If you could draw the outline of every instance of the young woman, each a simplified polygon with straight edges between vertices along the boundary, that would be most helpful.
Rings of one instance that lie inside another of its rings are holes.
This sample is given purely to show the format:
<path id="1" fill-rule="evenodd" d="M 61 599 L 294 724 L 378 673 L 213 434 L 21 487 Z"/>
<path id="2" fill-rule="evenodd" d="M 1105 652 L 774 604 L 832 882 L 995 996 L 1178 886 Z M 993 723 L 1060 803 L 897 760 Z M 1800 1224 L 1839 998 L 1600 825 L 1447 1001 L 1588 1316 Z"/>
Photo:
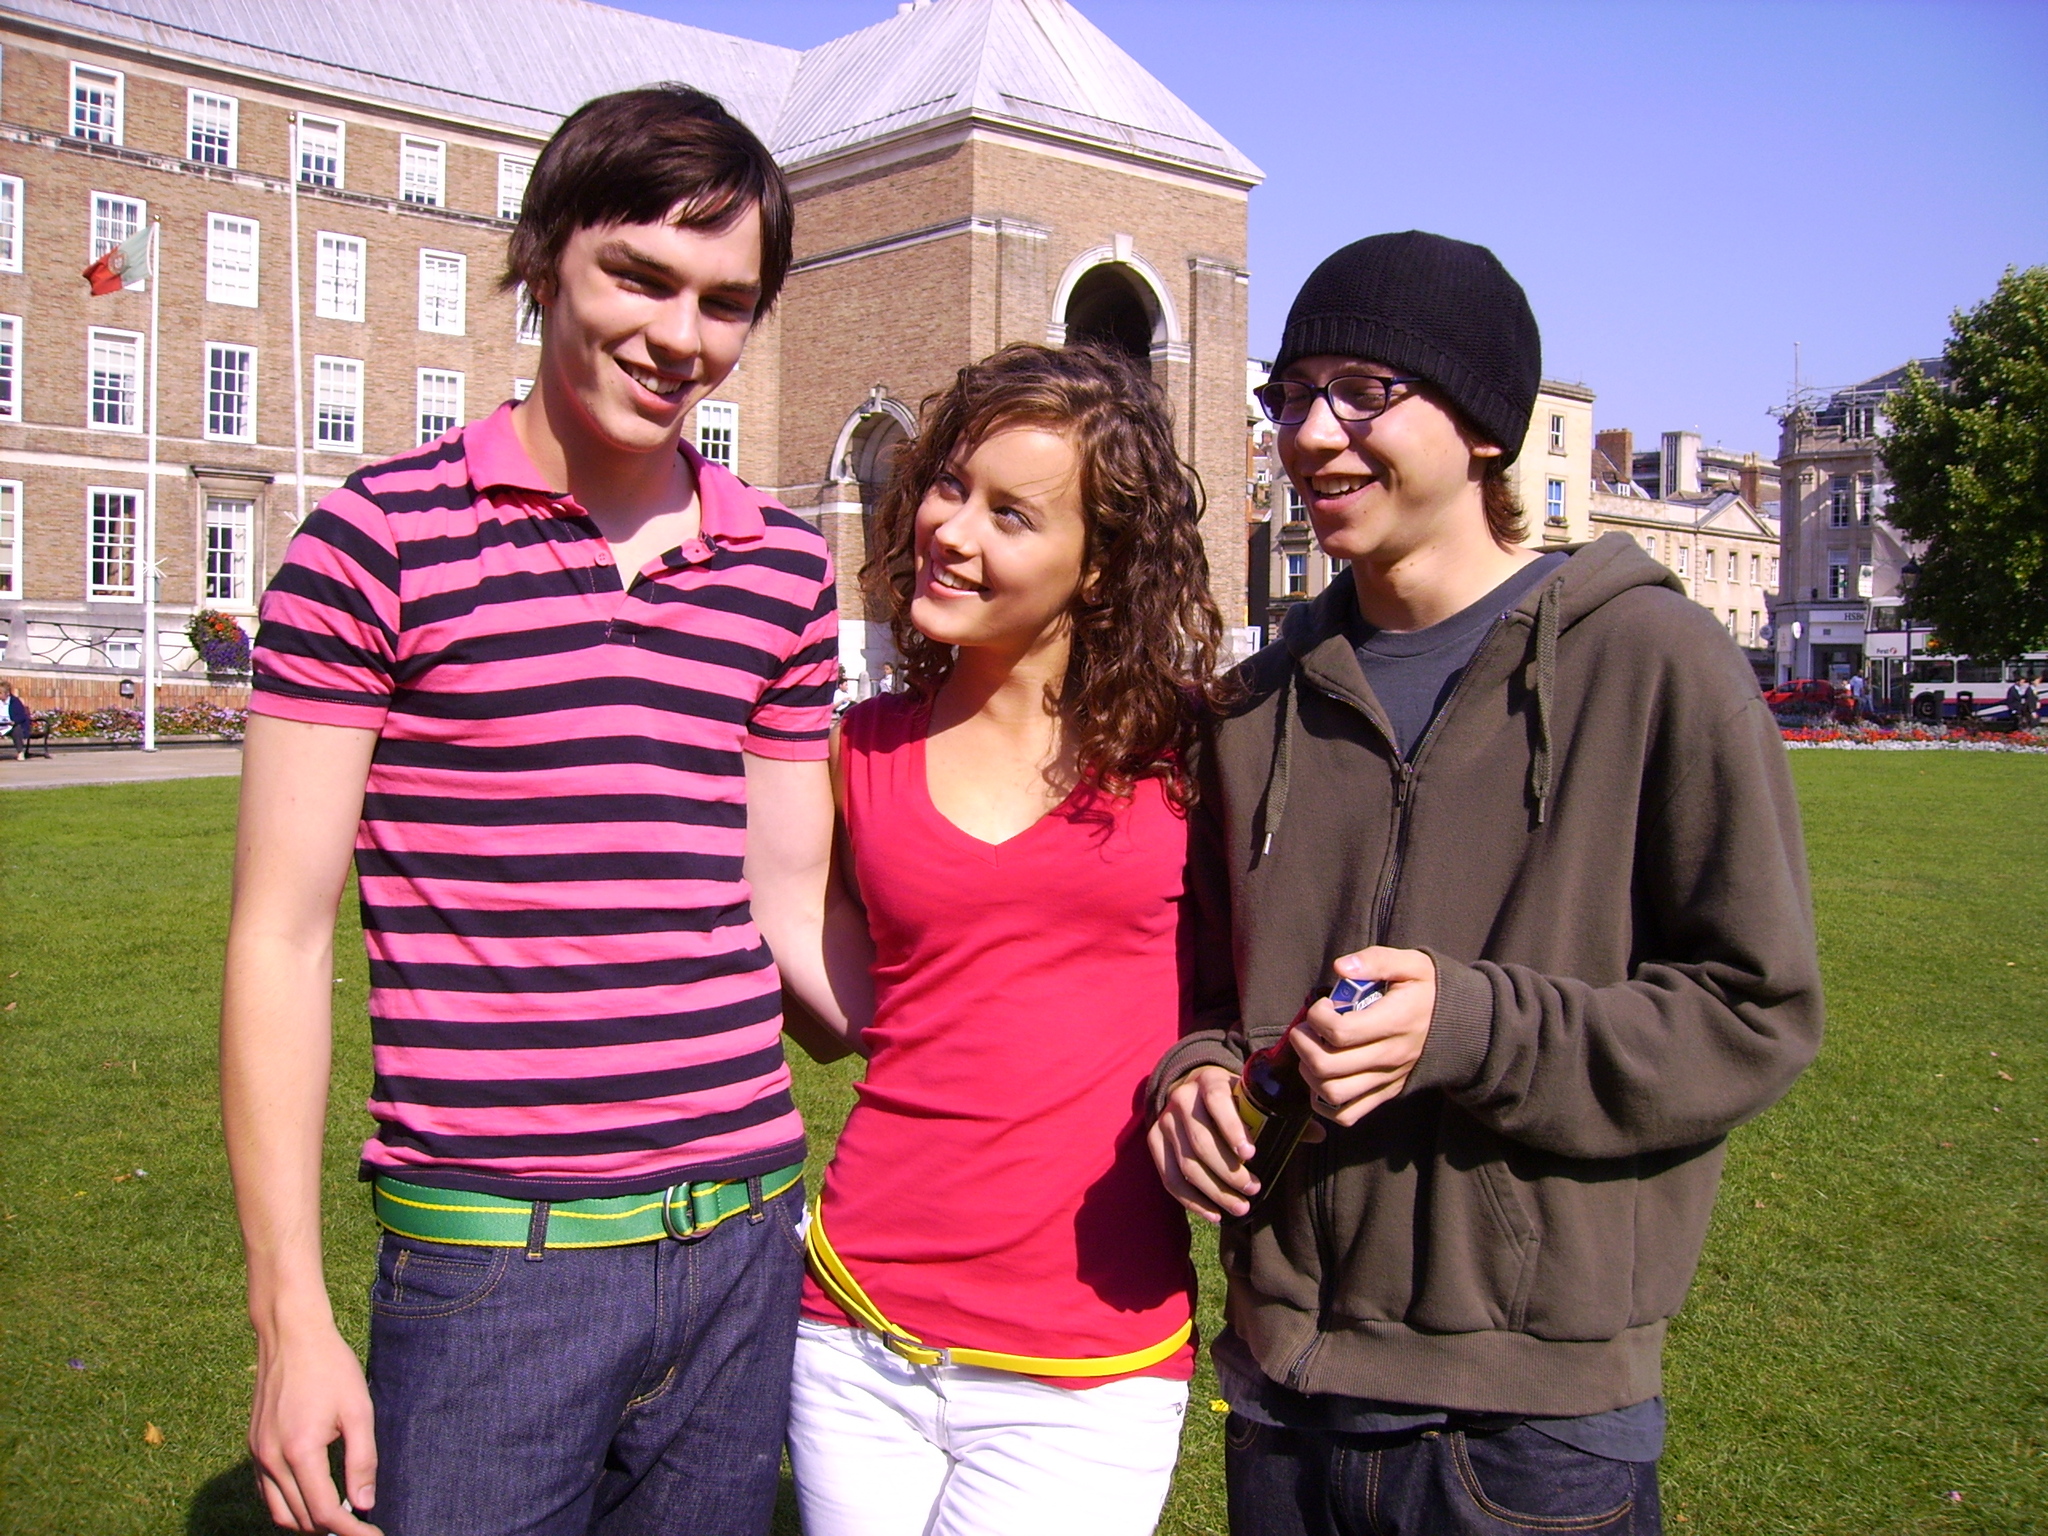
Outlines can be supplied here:
<path id="1" fill-rule="evenodd" d="M 866 700 L 846 714 L 835 754 L 848 884 L 865 908 L 873 949 L 873 1016 L 854 1043 L 870 1060 L 808 1231 L 811 1265 L 795 1372 L 790 1447 L 808 1536 L 1150 1532 L 1170 1483 L 1191 1368 L 1191 1278 L 1185 1220 L 1150 1169 L 1138 1110 L 1141 1086 L 1188 1009 L 1180 935 L 1189 787 L 1183 771 L 1194 710 L 1214 674 L 1221 623 L 1207 593 L 1196 481 L 1177 456 L 1162 394 L 1140 368 L 1104 350 L 1017 345 L 965 370 L 934 400 L 880 507 L 870 586 L 889 605 L 907 691 Z"/>

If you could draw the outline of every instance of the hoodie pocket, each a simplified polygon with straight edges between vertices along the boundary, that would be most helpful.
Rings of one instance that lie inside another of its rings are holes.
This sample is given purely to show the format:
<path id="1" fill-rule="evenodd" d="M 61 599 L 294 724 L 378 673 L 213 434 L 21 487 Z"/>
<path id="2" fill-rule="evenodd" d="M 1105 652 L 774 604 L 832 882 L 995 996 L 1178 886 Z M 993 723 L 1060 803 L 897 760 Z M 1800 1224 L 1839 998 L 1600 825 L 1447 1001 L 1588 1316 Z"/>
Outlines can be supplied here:
<path id="1" fill-rule="evenodd" d="M 1406 1320 L 1413 1326 L 1435 1331 L 1523 1330 L 1541 1246 L 1541 1228 L 1522 1191 L 1489 1142 L 1495 1139 L 1467 1120 L 1462 1126 L 1446 1126 L 1433 1166 L 1427 1203 L 1417 1214 L 1417 1227 L 1427 1235 L 1421 1250 L 1422 1273 Z M 1466 1120 L 1453 1110 L 1445 1118 Z"/>

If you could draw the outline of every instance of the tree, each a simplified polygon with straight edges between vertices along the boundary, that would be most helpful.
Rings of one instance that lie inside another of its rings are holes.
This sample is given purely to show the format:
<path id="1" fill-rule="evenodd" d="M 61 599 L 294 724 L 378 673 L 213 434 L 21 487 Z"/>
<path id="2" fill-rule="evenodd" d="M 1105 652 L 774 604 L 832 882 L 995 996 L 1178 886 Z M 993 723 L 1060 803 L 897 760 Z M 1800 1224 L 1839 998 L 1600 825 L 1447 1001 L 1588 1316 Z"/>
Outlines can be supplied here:
<path id="1" fill-rule="evenodd" d="M 1949 375 L 1945 388 L 1912 367 L 1907 384 L 1886 405 L 1892 429 L 1882 455 L 1893 488 L 1885 516 L 1905 536 L 1925 544 L 1911 600 L 1916 626 L 1932 626 L 1946 650 L 1992 661 L 2048 648 L 2048 266 L 2008 269 L 1992 296 L 1974 309 L 1952 315 L 1952 336 L 1943 351 Z"/>

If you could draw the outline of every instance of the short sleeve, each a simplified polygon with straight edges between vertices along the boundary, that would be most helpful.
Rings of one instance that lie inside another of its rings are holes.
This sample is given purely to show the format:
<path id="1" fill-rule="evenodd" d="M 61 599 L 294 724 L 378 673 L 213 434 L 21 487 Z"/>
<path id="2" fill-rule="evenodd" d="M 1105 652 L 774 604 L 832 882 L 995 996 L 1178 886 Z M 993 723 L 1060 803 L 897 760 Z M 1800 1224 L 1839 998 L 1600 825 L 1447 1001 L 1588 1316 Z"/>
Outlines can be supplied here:
<path id="1" fill-rule="evenodd" d="M 389 706 L 399 629 L 399 558 L 383 511 L 353 486 L 346 485 L 324 499 L 289 544 L 283 564 L 265 591 L 252 661 L 252 712 L 315 724 L 381 729 Z"/>
<path id="2" fill-rule="evenodd" d="M 809 612 L 780 671 L 761 693 L 750 716 L 743 749 L 758 756 L 792 761 L 823 760 L 829 755 L 832 697 L 837 679 L 838 647 L 837 595 L 830 558 L 820 549 L 818 563 L 820 574 Z"/>

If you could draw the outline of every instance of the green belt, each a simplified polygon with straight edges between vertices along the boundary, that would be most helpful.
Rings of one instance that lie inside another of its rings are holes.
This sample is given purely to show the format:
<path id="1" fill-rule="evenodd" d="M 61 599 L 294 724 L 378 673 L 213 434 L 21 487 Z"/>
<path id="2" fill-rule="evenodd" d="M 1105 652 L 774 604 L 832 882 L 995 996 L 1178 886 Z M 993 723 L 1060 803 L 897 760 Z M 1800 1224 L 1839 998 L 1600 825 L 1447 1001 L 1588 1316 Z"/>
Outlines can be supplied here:
<path id="1" fill-rule="evenodd" d="M 803 1165 L 799 1163 L 753 1178 L 682 1183 L 658 1192 L 560 1202 L 525 1202 L 489 1194 L 420 1186 L 381 1174 L 372 1181 L 372 1211 L 381 1226 L 395 1234 L 427 1241 L 469 1246 L 522 1247 L 535 1254 L 542 1250 L 622 1246 L 669 1238 L 693 1240 L 730 1218 L 782 1194 L 801 1182 Z"/>

